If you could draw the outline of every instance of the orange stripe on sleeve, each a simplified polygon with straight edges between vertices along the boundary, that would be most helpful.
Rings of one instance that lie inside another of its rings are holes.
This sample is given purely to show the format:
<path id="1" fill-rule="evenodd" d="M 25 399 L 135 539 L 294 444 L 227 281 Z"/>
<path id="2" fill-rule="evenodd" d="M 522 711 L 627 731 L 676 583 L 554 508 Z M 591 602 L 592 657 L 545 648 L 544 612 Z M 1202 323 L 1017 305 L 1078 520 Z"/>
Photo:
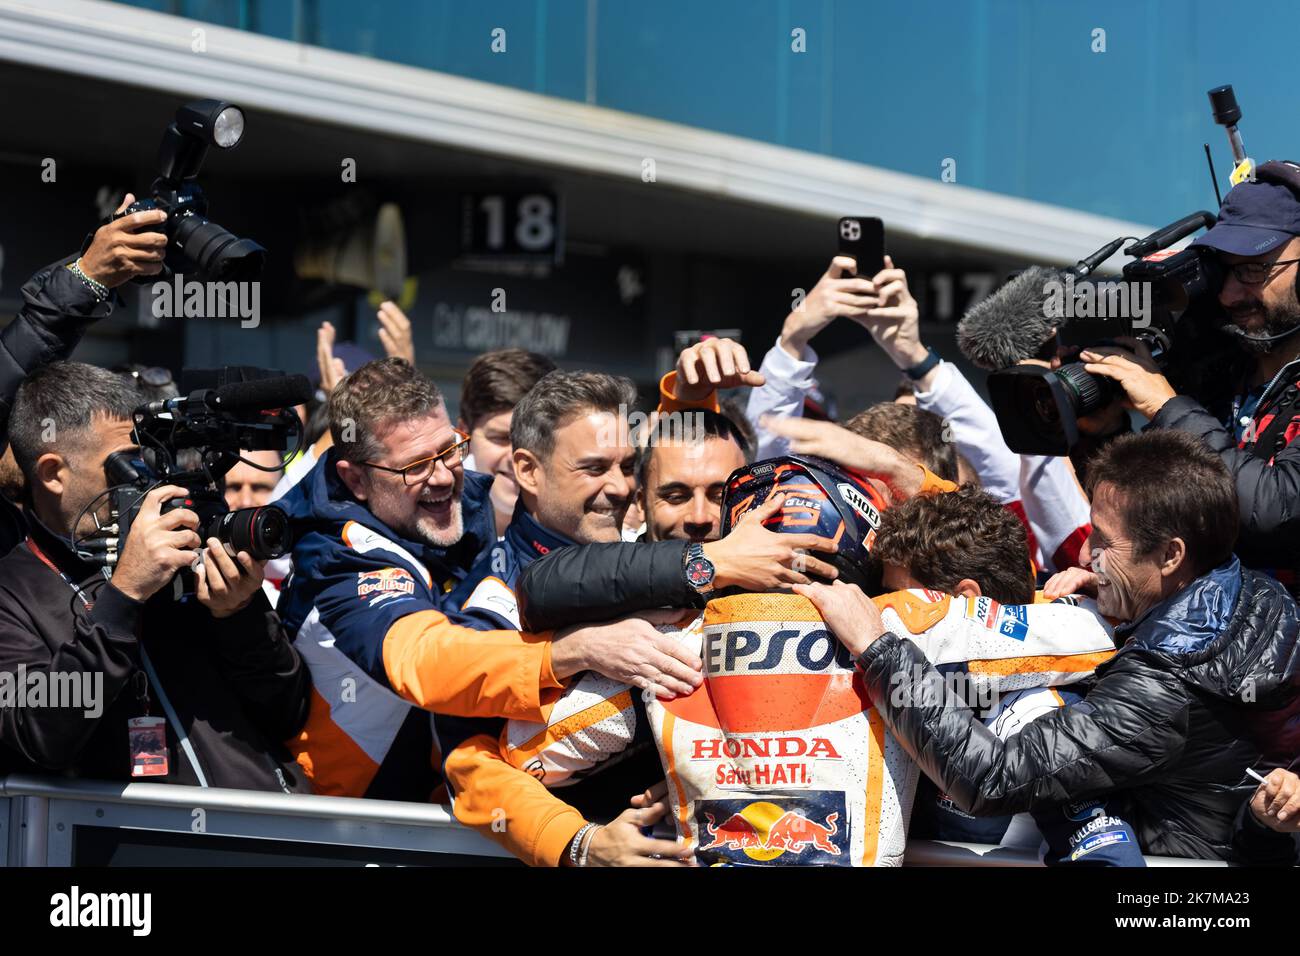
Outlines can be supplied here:
<path id="1" fill-rule="evenodd" d="M 975 674 L 998 675 L 1008 675 L 1022 673 L 1077 673 L 1091 671 L 1114 655 L 1115 651 L 1104 651 L 1095 653 L 1060 656 L 1036 656 L 1009 658 L 992 660 L 973 660 L 968 663 L 968 672 Z"/>
<path id="2" fill-rule="evenodd" d="M 562 687 L 550 666 L 551 632 L 536 635 L 512 631 L 481 631 L 455 624 L 435 609 L 404 615 L 391 626 L 383 642 L 383 664 L 394 693 L 422 708 L 451 716 L 516 718 L 545 722 L 541 706 L 552 696 L 544 692 Z"/>
<path id="3" fill-rule="evenodd" d="M 448 756 L 445 765 L 447 779 L 455 791 L 454 814 L 458 821 L 497 843 L 530 866 L 558 866 L 573 837 L 586 822 L 582 814 L 547 790 L 541 782 L 502 760 L 498 739 L 481 733 L 466 740 Z"/>
<path id="4" fill-rule="evenodd" d="M 539 753 L 570 736 L 633 708 L 631 693 L 626 690 L 551 725 L 521 745 L 508 750 L 510 761 L 515 767 L 525 764 Z"/>

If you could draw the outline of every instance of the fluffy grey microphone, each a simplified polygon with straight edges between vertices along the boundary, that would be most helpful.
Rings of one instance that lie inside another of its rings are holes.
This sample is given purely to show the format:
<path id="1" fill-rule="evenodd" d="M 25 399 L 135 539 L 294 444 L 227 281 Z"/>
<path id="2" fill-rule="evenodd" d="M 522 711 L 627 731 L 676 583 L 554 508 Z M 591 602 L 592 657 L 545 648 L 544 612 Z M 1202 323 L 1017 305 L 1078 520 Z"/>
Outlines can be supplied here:
<path id="1" fill-rule="evenodd" d="M 1065 274 L 1060 270 L 1041 266 L 1030 266 L 1004 284 L 996 291 L 967 310 L 957 327 L 957 344 L 964 356 L 979 368 L 992 371 L 1008 367 L 1026 358 L 1034 357 L 1051 337 L 1058 320 L 1046 317 L 1045 303 L 1051 291 L 1050 282 L 1061 283 Z"/>

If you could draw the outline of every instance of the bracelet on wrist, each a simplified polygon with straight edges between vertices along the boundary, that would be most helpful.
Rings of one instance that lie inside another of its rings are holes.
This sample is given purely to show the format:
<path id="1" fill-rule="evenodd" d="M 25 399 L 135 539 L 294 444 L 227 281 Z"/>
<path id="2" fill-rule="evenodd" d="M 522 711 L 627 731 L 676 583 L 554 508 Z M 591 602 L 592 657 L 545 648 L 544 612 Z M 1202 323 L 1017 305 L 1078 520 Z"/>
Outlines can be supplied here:
<path id="1" fill-rule="evenodd" d="M 568 851 L 569 860 L 571 865 L 576 867 L 582 865 L 579 861 L 579 855 L 584 839 L 597 825 L 593 823 L 585 823 L 575 834 L 570 843 Z"/>
<path id="2" fill-rule="evenodd" d="M 923 378 L 936 366 L 940 363 L 941 357 L 931 348 L 927 348 L 927 355 L 923 360 L 912 366 L 901 370 L 911 381 L 918 381 Z"/>
<path id="3" fill-rule="evenodd" d="M 596 834 L 601 827 L 596 824 L 588 824 L 589 831 L 585 834 L 581 834 L 581 846 L 577 860 L 577 866 L 584 869 L 588 864 L 590 848 Z"/>
<path id="4" fill-rule="evenodd" d="M 80 266 L 80 258 L 69 263 L 67 267 L 95 296 L 101 302 L 106 301 L 111 294 L 108 287 L 87 275 Z"/>

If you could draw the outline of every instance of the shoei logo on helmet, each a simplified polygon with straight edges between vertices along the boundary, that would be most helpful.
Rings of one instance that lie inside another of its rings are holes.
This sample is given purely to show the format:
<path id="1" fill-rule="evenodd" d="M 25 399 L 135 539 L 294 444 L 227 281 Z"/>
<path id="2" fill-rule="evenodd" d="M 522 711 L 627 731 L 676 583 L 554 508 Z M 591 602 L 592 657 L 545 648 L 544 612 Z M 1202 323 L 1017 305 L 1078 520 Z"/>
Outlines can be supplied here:
<path id="1" fill-rule="evenodd" d="M 878 529 L 880 522 L 880 516 L 878 511 L 860 490 L 847 482 L 840 482 L 837 486 L 842 499 L 854 509 L 860 516 L 866 520 L 873 530 Z"/>

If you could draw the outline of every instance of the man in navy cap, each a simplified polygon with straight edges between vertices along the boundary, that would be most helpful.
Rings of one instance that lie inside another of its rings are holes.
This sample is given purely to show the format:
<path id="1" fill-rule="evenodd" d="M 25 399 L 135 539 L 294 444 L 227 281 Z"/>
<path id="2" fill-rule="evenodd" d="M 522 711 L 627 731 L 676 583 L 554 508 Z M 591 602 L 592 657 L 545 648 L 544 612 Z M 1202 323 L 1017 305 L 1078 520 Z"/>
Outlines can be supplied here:
<path id="1" fill-rule="evenodd" d="M 1236 481 L 1241 517 L 1241 534 L 1237 550 L 1246 565 L 1270 571 L 1296 596 L 1300 596 L 1300 551 L 1294 545 L 1300 521 L 1300 403 L 1300 164 L 1275 160 L 1259 167 L 1255 181 L 1241 182 L 1227 194 L 1216 225 L 1191 245 L 1214 250 L 1225 272 L 1218 299 L 1227 317 L 1221 329 L 1240 345 L 1241 356 L 1233 374 L 1231 400 L 1213 414 L 1193 398 L 1177 395 L 1143 349 L 1137 355 L 1118 349 L 1100 348 L 1082 353 L 1087 371 L 1114 379 L 1124 388 L 1130 406 L 1151 420 L 1152 428 L 1173 428 L 1199 435 L 1224 460 Z"/>

